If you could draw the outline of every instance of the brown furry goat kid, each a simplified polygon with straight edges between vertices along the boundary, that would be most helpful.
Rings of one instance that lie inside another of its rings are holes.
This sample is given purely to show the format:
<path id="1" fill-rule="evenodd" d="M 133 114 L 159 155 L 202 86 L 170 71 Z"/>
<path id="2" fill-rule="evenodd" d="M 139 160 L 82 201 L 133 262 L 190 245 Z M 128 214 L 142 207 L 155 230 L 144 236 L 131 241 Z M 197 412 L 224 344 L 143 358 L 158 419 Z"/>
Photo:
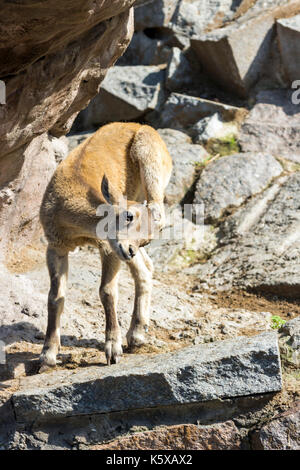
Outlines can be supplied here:
<path id="1" fill-rule="evenodd" d="M 63 311 L 68 271 L 68 253 L 77 247 L 86 244 L 93 244 L 99 248 L 102 265 L 102 275 L 100 289 L 100 297 L 105 311 L 106 323 L 106 334 L 105 353 L 108 364 L 117 363 L 122 353 L 122 339 L 116 311 L 118 292 L 118 277 L 121 261 L 127 262 L 135 282 L 135 300 L 131 323 L 127 336 L 128 347 L 138 346 L 144 343 L 144 333 L 148 326 L 153 267 L 151 260 L 143 248 L 164 225 L 164 191 L 168 183 L 172 168 L 172 161 L 165 144 L 159 134 L 152 127 L 135 123 L 113 123 L 104 126 L 74 149 L 58 166 L 46 190 L 40 210 L 41 221 L 48 241 L 47 262 L 50 278 L 50 289 L 48 299 L 48 325 L 41 359 L 42 369 L 56 364 L 56 357 L 60 347 L 60 317 Z M 102 236 L 97 228 L 104 216 L 99 213 L 99 206 L 113 210 L 116 231 L 111 235 L 109 230 Z M 132 232 L 140 235 L 131 237 Z M 127 237 L 120 236 L 126 232 Z"/>

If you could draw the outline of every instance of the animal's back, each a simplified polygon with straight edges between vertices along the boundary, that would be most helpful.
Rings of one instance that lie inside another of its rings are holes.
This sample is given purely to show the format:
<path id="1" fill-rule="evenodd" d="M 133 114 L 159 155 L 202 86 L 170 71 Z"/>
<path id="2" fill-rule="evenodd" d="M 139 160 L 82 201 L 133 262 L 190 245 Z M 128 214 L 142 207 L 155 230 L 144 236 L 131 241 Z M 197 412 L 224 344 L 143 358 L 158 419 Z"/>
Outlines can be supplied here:
<path id="1" fill-rule="evenodd" d="M 105 203 L 101 190 L 101 184 L 104 173 L 113 188 L 129 200 L 142 201 L 148 197 L 143 191 L 143 187 L 141 179 L 139 156 L 152 159 L 154 164 L 159 166 L 157 173 L 163 178 L 164 169 L 167 176 L 164 185 L 166 185 L 172 165 L 171 158 L 163 141 L 157 132 L 153 128 L 136 123 L 112 123 L 102 127 L 72 151 L 61 163 L 57 168 L 45 194 L 41 209 L 41 220 L 47 235 L 49 220 L 55 221 L 56 230 L 61 232 L 60 227 L 70 227 L 73 219 L 75 227 L 81 213 L 94 215 L 99 204 Z M 149 150 L 148 155 L 145 149 Z"/>
<path id="2" fill-rule="evenodd" d="M 114 123 L 102 127 L 89 139 L 83 149 L 76 157 L 76 163 L 70 162 L 73 172 L 73 179 L 79 178 L 85 184 L 92 188 L 101 196 L 101 182 L 104 174 L 105 174 L 111 186 L 124 195 L 129 199 L 133 199 L 140 185 L 139 170 L 138 162 L 130 158 L 130 148 L 135 135 L 142 126 L 136 123 Z"/>

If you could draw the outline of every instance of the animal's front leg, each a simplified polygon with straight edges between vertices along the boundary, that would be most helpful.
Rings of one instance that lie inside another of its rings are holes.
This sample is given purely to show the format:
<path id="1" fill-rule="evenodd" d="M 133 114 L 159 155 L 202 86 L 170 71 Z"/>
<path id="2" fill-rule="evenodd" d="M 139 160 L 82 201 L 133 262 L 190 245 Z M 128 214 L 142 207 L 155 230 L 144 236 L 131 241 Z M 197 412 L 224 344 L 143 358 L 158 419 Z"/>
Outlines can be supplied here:
<path id="1" fill-rule="evenodd" d="M 151 260 L 143 248 L 140 248 L 135 257 L 128 263 L 135 282 L 135 296 L 134 309 L 130 327 L 127 336 L 127 342 L 129 347 L 134 347 L 143 345 L 145 342 L 145 332 L 147 332 L 149 324 L 151 295 L 152 289 L 152 278 L 153 266 Z"/>
<path id="2" fill-rule="evenodd" d="M 122 339 L 121 332 L 117 316 L 118 286 L 118 275 L 121 263 L 118 257 L 115 253 L 105 254 L 100 251 L 102 259 L 102 276 L 100 288 L 100 296 L 105 312 L 106 321 L 105 342 L 105 352 L 107 363 L 108 365 L 118 363 L 122 355 Z"/>
<path id="3" fill-rule="evenodd" d="M 47 255 L 47 262 L 50 278 L 50 289 L 48 297 L 48 322 L 45 340 L 42 352 L 40 357 L 41 367 L 40 371 L 42 372 L 46 368 L 55 366 L 56 362 L 56 357 L 60 348 L 60 317 L 63 311 L 68 271 L 68 252 L 60 252 L 53 248 L 48 246 Z"/>

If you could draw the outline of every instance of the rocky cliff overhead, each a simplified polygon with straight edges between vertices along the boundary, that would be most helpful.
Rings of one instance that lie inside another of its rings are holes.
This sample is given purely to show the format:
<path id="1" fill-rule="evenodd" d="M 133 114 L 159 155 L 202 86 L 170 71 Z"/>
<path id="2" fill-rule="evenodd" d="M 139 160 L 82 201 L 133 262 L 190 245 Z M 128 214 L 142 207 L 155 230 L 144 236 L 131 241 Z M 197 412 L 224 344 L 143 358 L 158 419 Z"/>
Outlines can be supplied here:
<path id="1" fill-rule="evenodd" d="M 0 106 L 0 221 L 1 229 L 0 238 L 2 256 L 8 246 L 12 263 L 14 251 L 18 250 L 18 258 L 25 244 L 31 243 L 39 236 L 38 207 L 45 187 L 55 167 L 55 154 L 67 153 L 66 145 L 56 140 L 68 132 L 78 112 L 86 106 L 92 97 L 96 94 L 107 71 L 124 52 L 130 41 L 133 31 L 133 0 L 106 0 L 88 1 L 80 0 L 61 2 L 50 0 L 37 3 L 32 1 L 18 2 L 18 6 L 10 2 L 1 2 L 0 48 L 0 78 L 6 87 L 6 103 Z"/>

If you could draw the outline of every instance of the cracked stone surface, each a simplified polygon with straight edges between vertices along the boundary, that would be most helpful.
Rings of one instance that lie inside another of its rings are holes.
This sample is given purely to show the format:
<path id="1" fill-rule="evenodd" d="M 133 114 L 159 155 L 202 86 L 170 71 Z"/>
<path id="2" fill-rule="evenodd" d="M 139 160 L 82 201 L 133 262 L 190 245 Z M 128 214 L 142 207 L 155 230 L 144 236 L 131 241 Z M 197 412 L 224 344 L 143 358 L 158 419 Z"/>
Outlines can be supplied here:
<path id="1" fill-rule="evenodd" d="M 300 402 L 298 401 L 290 410 L 280 415 L 275 419 L 263 426 L 260 430 L 256 432 L 252 438 L 254 449 L 261 450 L 300 450 Z"/>
<path id="2" fill-rule="evenodd" d="M 296 102 L 292 103 L 292 91 L 284 89 L 282 90 L 269 90 L 260 92 L 257 97 L 257 102 L 249 114 L 241 128 L 239 140 L 243 151 L 260 152 L 268 152 L 277 157 L 282 157 L 296 163 L 300 163 L 300 145 L 298 137 L 300 129 L 300 104 Z M 297 99 L 299 94 L 294 97 Z"/>
<path id="3" fill-rule="evenodd" d="M 202 283 L 218 289 L 229 289 L 236 286 L 240 288 L 251 288 L 261 292 L 267 292 L 294 298 L 299 298 L 300 289 L 299 282 L 299 253 L 300 247 L 299 242 L 300 226 L 299 213 L 300 187 L 300 171 L 285 177 L 252 200 L 226 220 L 223 228 L 226 236 L 221 243 L 225 246 L 220 246 L 210 260 L 203 266 L 198 265 L 187 269 L 189 273 L 197 274 Z"/>
<path id="4" fill-rule="evenodd" d="M 282 167 L 272 155 L 263 153 L 242 153 L 223 157 L 213 162 L 207 166 L 202 173 L 197 183 L 195 193 L 194 204 L 204 204 L 205 220 L 211 221 L 215 221 L 221 217 L 226 210 L 239 206 L 249 198 L 258 193 L 268 186 L 272 179 L 280 175 L 282 171 Z"/>
<path id="5" fill-rule="evenodd" d="M 200 402 L 214 399 L 272 392 L 278 391 L 282 389 L 280 360 L 276 333 L 269 332 L 250 338 L 240 338 L 185 348 L 176 352 L 148 357 L 146 362 L 143 357 L 128 358 L 126 362 L 109 367 L 93 367 L 77 372 L 63 371 L 22 379 L 21 390 L 12 396 L 17 421 L 32 420 L 39 418 L 59 417 L 143 408 L 158 406 Z"/>

